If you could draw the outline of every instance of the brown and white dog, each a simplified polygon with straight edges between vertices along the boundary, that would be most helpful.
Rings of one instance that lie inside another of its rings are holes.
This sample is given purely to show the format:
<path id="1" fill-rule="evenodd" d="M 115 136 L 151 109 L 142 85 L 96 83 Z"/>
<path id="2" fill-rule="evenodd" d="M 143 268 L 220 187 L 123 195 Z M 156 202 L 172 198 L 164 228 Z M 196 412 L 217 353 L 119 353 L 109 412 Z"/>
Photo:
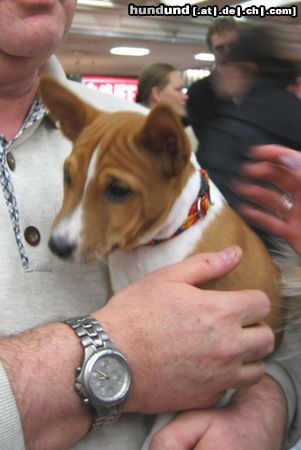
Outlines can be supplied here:
<path id="1" fill-rule="evenodd" d="M 157 105 L 147 117 L 137 112 L 125 111 L 110 113 L 94 109 L 65 87 L 49 77 L 42 77 L 40 85 L 40 94 L 53 119 L 59 122 L 63 133 L 73 142 L 73 150 L 64 165 L 64 197 L 62 207 L 53 223 L 49 244 L 52 251 L 61 257 L 75 256 L 87 261 L 107 256 L 113 292 L 117 291 L 146 274 L 160 267 L 176 262 L 195 252 L 220 250 L 229 245 L 236 244 L 242 248 L 244 254 L 242 262 L 237 269 L 225 277 L 206 286 L 213 289 L 230 290 L 250 288 L 265 290 L 272 302 L 272 310 L 267 322 L 277 331 L 281 318 L 281 300 L 279 271 L 261 241 L 243 220 L 229 207 L 221 194 L 212 182 L 206 183 L 206 175 L 199 167 L 190 150 L 188 139 L 176 114 L 166 105 Z"/>

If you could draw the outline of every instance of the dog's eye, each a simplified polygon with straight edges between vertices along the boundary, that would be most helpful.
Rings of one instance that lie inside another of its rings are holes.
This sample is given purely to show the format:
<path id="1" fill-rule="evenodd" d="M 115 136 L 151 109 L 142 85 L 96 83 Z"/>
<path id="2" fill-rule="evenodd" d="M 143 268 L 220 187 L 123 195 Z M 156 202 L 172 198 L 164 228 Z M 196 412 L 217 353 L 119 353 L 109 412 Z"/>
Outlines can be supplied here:
<path id="1" fill-rule="evenodd" d="M 71 179 L 70 173 L 68 169 L 68 168 L 65 167 L 64 170 L 64 182 L 67 187 L 70 187 L 71 185 L 72 180 Z"/>
<path id="2" fill-rule="evenodd" d="M 116 203 L 121 202 L 127 199 L 133 192 L 131 189 L 123 185 L 119 184 L 115 181 L 112 181 L 107 187 L 105 193 L 108 199 Z"/>

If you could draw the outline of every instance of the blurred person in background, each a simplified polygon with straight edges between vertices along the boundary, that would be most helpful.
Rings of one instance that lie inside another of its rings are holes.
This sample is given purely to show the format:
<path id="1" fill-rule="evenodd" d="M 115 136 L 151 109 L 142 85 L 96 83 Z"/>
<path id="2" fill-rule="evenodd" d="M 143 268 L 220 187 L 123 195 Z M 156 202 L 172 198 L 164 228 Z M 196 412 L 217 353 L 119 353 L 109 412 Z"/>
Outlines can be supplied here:
<path id="1" fill-rule="evenodd" d="M 236 104 L 229 104 L 220 111 L 219 115 L 208 123 L 200 141 L 197 153 L 198 159 L 202 166 L 208 170 L 211 177 L 225 196 L 231 206 L 237 209 L 241 199 L 237 193 L 232 190 L 231 184 L 234 179 L 241 177 L 241 165 L 249 159 L 249 148 L 262 144 L 278 144 L 297 149 L 301 149 L 301 101 L 287 89 L 295 83 L 299 73 L 297 66 L 281 54 L 278 37 L 265 28 L 250 26 L 241 26 L 237 31 L 237 36 L 230 46 L 219 66 L 219 92 L 236 99 Z M 271 244 L 270 236 L 260 230 L 256 230 L 270 248 Z"/>
<path id="2" fill-rule="evenodd" d="M 207 43 L 209 50 L 215 55 L 215 65 L 213 70 L 210 75 L 192 83 L 188 90 L 187 112 L 189 121 L 196 136 L 200 141 L 202 133 L 208 122 L 216 117 L 224 106 L 233 103 L 231 96 L 222 94 L 218 91 L 219 77 L 219 63 L 223 60 L 223 56 L 228 49 L 230 43 L 237 37 L 238 23 L 231 17 L 221 17 L 212 21 L 207 33 Z"/>
<path id="3" fill-rule="evenodd" d="M 180 117 L 183 118 L 186 116 L 186 103 L 188 98 L 184 91 L 184 83 L 180 72 L 176 68 L 175 66 L 165 63 L 155 63 L 147 66 L 140 72 L 138 80 L 138 91 L 136 101 L 146 107 L 151 109 L 159 102 L 163 101 L 169 103 Z"/>

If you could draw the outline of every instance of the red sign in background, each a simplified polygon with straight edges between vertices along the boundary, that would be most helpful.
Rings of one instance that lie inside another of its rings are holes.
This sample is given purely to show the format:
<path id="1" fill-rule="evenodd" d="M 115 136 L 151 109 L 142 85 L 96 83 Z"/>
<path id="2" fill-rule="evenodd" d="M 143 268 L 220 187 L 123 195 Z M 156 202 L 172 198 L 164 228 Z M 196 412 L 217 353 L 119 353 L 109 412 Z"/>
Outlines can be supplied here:
<path id="1" fill-rule="evenodd" d="M 138 80 L 134 78 L 114 77 L 104 76 L 82 76 L 81 83 L 90 88 L 95 89 L 108 94 L 111 94 L 124 99 L 128 101 L 135 102 L 137 92 L 137 88 Z"/>

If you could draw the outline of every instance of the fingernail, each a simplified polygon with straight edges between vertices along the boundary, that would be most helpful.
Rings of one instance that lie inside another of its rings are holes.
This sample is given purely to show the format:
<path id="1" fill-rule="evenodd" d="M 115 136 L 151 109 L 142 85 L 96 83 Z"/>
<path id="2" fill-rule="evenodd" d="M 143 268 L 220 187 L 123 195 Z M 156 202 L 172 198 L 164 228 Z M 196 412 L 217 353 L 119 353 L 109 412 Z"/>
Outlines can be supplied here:
<path id="1" fill-rule="evenodd" d="M 233 262 L 234 258 L 235 260 L 237 256 L 237 248 L 232 246 L 233 247 L 228 247 L 222 250 L 221 253 L 222 257 L 229 263 Z"/>
<path id="2" fill-rule="evenodd" d="M 295 169 L 296 170 L 301 169 L 301 163 L 300 159 L 296 156 L 282 155 L 280 157 L 279 155 L 279 160 L 287 167 L 291 169 Z"/>

